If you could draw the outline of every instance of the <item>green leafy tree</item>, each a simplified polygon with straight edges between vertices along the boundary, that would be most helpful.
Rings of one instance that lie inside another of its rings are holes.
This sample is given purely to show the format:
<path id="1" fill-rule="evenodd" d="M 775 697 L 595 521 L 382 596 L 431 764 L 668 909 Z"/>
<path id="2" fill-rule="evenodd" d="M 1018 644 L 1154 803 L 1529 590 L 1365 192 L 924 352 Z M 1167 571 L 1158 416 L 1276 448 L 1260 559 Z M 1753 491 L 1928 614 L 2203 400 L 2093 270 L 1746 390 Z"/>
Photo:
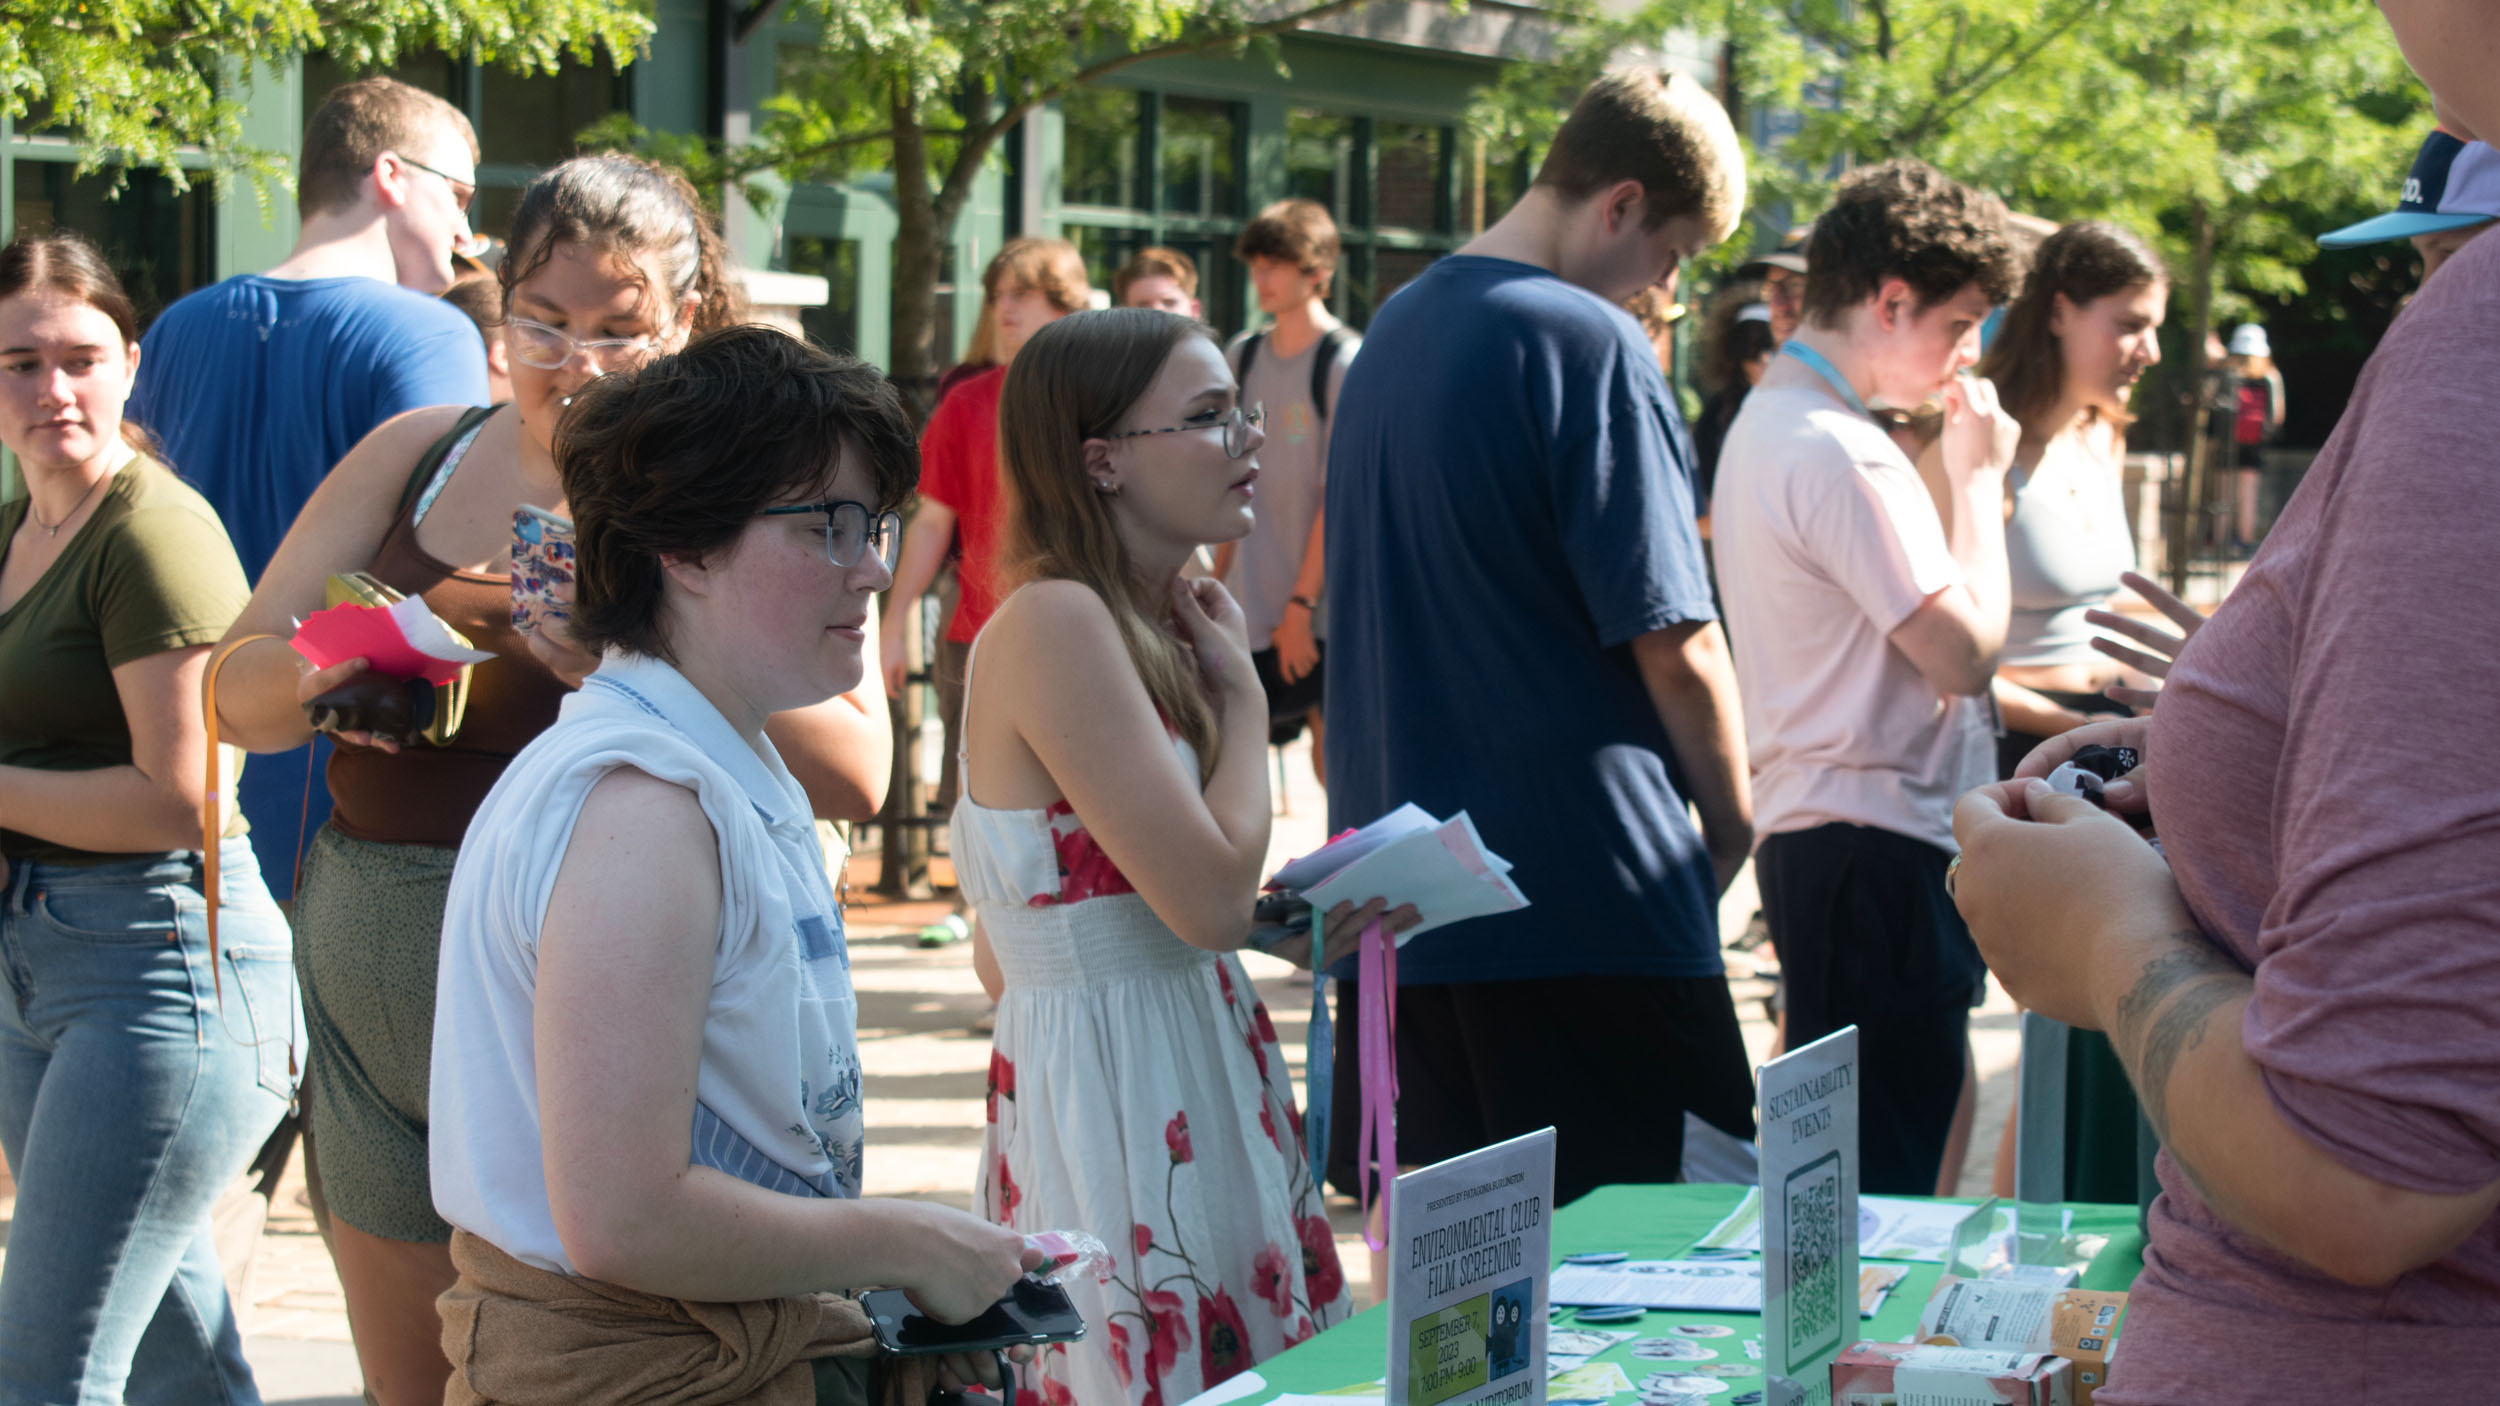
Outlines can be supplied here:
<path id="1" fill-rule="evenodd" d="M 22 125 L 66 132 L 82 142 L 82 171 L 108 165 L 157 168 L 182 185 L 184 148 L 202 151 L 216 180 L 247 171 L 269 183 L 285 179 L 287 157 L 245 141 L 242 124 L 255 71 L 321 49 L 351 69 L 387 68 L 404 52 L 428 50 L 466 54 L 525 73 L 552 70 L 564 54 L 587 62 L 601 46 L 621 59 L 638 53 L 652 29 L 646 0 L 0 0 L 0 110 Z"/>
<path id="2" fill-rule="evenodd" d="M 1274 38 L 1354 7 L 1360 0 L 989 0 L 798 0 L 791 17 L 822 29 L 819 44 L 784 52 L 776 92 L 761 106 L 752 139 L 733 148 L 613 122 L 598 135 L 685 165 L 703 183 L 732 188 L 767 171 L 794 182 L 839 180 L 857 171 L 891 170 L 897 219 L 891 298 L 892 374 L 906 386 L 926 385 L 936 369 L 932 363 L 937 290 L 957 222 L 972 198 L 980 172 L 1018 121 L 1078 86 L 1150 59 L 1214 50 L 1260 48 L 1277 63 Z"/>

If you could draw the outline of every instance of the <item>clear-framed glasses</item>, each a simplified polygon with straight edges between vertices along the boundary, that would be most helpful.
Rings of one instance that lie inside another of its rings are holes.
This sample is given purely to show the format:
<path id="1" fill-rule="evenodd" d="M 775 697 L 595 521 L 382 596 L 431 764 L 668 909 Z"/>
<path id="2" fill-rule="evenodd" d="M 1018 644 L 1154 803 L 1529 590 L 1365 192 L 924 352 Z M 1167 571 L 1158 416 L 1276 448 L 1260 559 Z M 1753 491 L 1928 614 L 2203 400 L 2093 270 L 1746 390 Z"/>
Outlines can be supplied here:
<path id="1" fill-rule="evenodd" d="M 763 517 L 821 514 L 825 517 L 824 542 L 827 557 L 833 565 L 847 569 L 861 562 L 863 551 L 873 551 L 887 571 L 893 570 L 902 529 L 900 515 L 890 511 L 880 513 L 857 501 L 838 500 L 765 509 L 758 515 Z"/>
<path id="2" fill-rule="evenodd" d="M 1237 406 L 1220 419 L 1197 424 L 1172 427 L 1114 432 L 1101 436 L 1107 440 L 1157 434 L 1195 432 L 1221 427 L 1223 434 L 1223 448 L 1228 458 L 1237 459 L 1248 451 L 1251 429 L 1264 425 L 1263 405 L 1254 404 L 1246 407 Z"/>
<path id="3" fill-rule="evenodd" d="M 616 364 L 635 364 L 659 350 L 658 334 L 627 338 L 577 339 L 559 329 L 531 319 L 516 316 L 506 319 L 506 344 L 512 355 L 531 367 L 551 371 L 563 368 L 577 355 L 586 355 L 594 368 L 604 370 Z"/>
<path id="4" fill-rule="evenodd" d="M 458 209 L 465 215 L 470 209 L 478 188 L 474 180 L 467 180 L 397 153 L 392 153 L 402 164 L 422 172 L 433 175 L 445 181 L 452 190 Z"/>

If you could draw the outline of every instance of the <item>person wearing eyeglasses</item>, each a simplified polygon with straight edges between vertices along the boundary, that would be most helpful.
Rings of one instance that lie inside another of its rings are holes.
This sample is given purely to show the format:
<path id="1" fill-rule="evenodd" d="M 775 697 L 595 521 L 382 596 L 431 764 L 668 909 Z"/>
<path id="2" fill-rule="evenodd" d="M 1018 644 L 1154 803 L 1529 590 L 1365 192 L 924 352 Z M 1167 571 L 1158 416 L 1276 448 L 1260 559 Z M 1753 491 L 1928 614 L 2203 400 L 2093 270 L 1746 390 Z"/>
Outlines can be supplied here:
<path id="1" fill-rule="evenodd" d="M 241 274 L 195 292 L 168 307 L 147 330 L 127 417 L 157 435 L 169 466 L 201 492 L 228 530 L 248 581 L 257 582 L 301 510 L 332 467 L 382 422 L 424 406 L 489 404 L 488 361 L 474 326 L 435 295 L 451 284 L 454 247 L 467 236 L 478 149 L 466 117 L 439 97 L 379 76 L 339 87 L 311 113 L 298 157 L 300 234 L 288 258 L 264 273 Z M 247 770 L 237 790 L 262 872 L 277 899 L 290 899 L 304 839 L 329 813 L 329 796 L 320 779 L 328 748 L 263 759 Z"/>
<path id="2" fill-rule="evenodd" d="M 1347 1317 L 1352 1306 L 1276 1031 L 1235 955 L 1248 941 L 1269 840 L 1268 711 L 1243 610 L 1220 582 L 1181 574 L 1201 544 L 1238 541 L 1251 531 L 1267 434 L 1211 335 L 1196 321 L 1159 310 L 1125 308 L 1077 312 L 1038 331 L 1007 370 L 998 418 L 1007 501 L 1006 596 L 979 637 L 968 667 L 962 790 L 951 819 L 952 855 L 991 955 L 982 979 L 999 1004 L 975 1210 L 1011 1230 L 1090 1230 L 1113 1250 L 1112 1281 L 1069 1286 L 1096 1333 L 1036 1360 L 1038 1398 L 1100 1405 L 1183 1400 Z M 1418 917 L 1374 899 L 1325 914 L 1325 953 L 1343 956 L 1374 917 L 1401 931 Z M 1311 943 L 1288 939 L 1276 955 L 1308 964 Z"/>
<path id="3" fill-rule="evenodd" d="M 383 1404 L 440 1400 L 447 1370 L 432 1300 L 450 1284 L 449 1227 L 436 1213 L 426 1175 L 427 1077 L 438 933 L 455 855 L 478 804 L 520 749 L 554 722 L 561 702 L 599 662 L 550 621 L 525 636 L 515 631 L 509 571 L 517 508 L 568 511 L 551 448 L 569 401 L 595 380 L 743 319 L 718 238 L 682 176 L 631 158 L 607 154 L 566 161 L 524 190 L 499 273 L 515 400 L 495 409 L 442 407 L 405 414 L 374 431 L 320 487 L 257 586 L 215 676 L 224 740 L 261 754 L 299 747 L 315 732 L 304 703 L 330 694 L 325 723 L 338 742 L 327 772 L 337 809 L 312 839 L 294 915 L 311 1043 L 306 1104 L 310 1157 L 368 1388 Z M 464 716 L 445 746 L 367 726 L 402 686 L 352 660 L 314 671 L 283 642 L 296 621 L 323 609 L 332 575 L 363 571 L 424 604 L 491 658 L 474 666 Z M 776 733 L 824 815 L 858 819 L 880 805 L 891 751 L 881 694 L 777 721 Z"/>
<path id="4" fill-rule="evenodd" d="M 573 627 L 603 660 L 557 722 L 524 748 L 481 805 L 449 887 L 433 1063 L 432 1173 L 459 1277 L 440 1305 L 455 1361 L 450 1401 L 717 1401 L 864 1400 L 860 1369 L 875 1347 L 858 1307 L 817 1295 L 898 1286 L 941 1321 L 964 1322 L 1003 1296 L 1038 1255 L 1016 1235 L 943 1205 L 861 1195 L 864 1148 L 856 1005 L 841 914 L 804 791 L 773 719 L 827 705 L 870 673 L 874 593 L 888 586 L 917 459 L 901 397 L 873 367 L 752 324 L 715 331 L 582 389 L 555 442 L 555 462 L 578 529 Z M 987 1363 L 909 1359 L 886 1365 L 955 1386 L 997 1374 Z M 921 1402 L 925 1380 L 874 1399 Z"/>

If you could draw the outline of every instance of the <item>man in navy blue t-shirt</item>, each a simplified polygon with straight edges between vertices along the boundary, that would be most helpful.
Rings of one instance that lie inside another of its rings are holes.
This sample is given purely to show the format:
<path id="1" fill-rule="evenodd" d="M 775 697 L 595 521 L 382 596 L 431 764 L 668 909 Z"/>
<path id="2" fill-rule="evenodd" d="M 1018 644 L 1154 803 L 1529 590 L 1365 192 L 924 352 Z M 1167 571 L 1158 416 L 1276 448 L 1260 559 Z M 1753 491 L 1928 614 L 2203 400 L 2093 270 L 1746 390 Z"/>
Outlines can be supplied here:
<path id="1" fill-rule="evenodd" d="M 1399 1161 L 1424 1165 L 1552 1122 L 1559 1130 L 1556 1196 L 1566 1201 L 1601 1183 L 1676 1180 L 1687 1111 L 1740 1138 L 1753 1132 L 1751 1078 L 1719 955 L 1715 902 L 1750 848 L 1750 805 L 1735 689 L 1698 538 L 1689 441 L 1648 339 L 1619 304 L 1726 236 L 1742 211 L 1745 169 L 1726 115 L 1691 79 L 1633 68 L 1603 77 L 1576 104 L 1529 192 L 1498 224 L 1386 301 L 1345 381 L 1331 441 L 1326 554 L 1331 662 L 1326 739 L 1331 829 L 1363 824 L 1408 801 L 1442 816 L 1466 808 L 1532 903 L 1525 911 L 1458 923 L 1401 952 L 1397 1016 Z M 1344 1000 L 1336 1062 L 1340 1129 L 1353 1125 L 1356 1004 Z M 1337 1137 L 1335 1178 L 1351 1186 L 1351 1138 Z"/>
<path id="2" fill-rule="evenodd" d="M 200 490 L 222 518 L 247 573 L 255 583 L 305 503 L 331 468 L 375 426 L 405 411 L 434 405 L 487 403 L 483 343 L 465 313 L 433 296 L 451 283 L 453 247 L 466 236 L 478 151 L 466 117 L 442 99 L 387 78 L 371 78 L 338 88 L 310 118 L 299 159 L 301 234 L 288 258 L 266 274 L 240 275 L 193 293 L 166 309 L 148 329 L 128 415 L 157 435 L 174 470 Z M 290 897 L 299 841 L 329 815 L 327 792 L 316 776 L 306 800 L 308 752 L 252 758 L 238 791 L 264 877 L 276 897 Z"/>

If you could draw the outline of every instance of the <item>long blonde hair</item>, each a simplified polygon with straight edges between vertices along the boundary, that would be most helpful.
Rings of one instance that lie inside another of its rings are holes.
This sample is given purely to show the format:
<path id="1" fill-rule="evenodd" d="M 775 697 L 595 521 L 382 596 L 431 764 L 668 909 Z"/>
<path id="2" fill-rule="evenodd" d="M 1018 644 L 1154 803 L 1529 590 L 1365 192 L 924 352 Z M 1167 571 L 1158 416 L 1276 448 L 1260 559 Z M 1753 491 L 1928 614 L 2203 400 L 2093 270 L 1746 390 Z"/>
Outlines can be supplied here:
<path id="1" fill-rule="evenodd" d="M 1202 784 L 1213 773 L 1221 740 L 1192 652 L 1164 626 L 1169 610 L 1158 584 L 1141 580 L 1113 520 L 1110 498 L 1094 487 L 1085 469 L 1083 441 L 1107 433 L 1150 386 L 1170 356 L 1188 337 L 1208 335 L 1195 321 L 1159 310 L 1118 308 L 1077 312 L 1041 327 L 1011 362 L 1001 392 L 998 433 L 1009 512 L 1005 575 L 1018 582 L 1045 579 L 1069 580 L 1089 586 L 1110 610 L 1138 676 L 1167 724 L 1197 751 Z"/>

